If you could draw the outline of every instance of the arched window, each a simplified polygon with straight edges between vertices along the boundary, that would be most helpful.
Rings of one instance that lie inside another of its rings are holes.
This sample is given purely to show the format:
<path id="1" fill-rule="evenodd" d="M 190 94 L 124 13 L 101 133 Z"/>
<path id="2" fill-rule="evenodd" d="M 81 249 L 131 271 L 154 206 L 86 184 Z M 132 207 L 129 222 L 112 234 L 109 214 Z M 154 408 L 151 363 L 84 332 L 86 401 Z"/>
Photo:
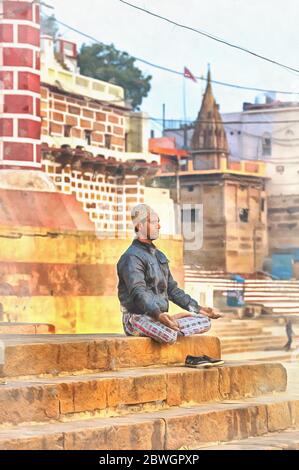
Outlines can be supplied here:
<path id="1" fill-rule="evenodd" d="M 272 145 L 271 134 L 269 133 L 264 133 L 264 134 L 262 138 L 262 155 L 265 156 L 270 156 L 272 152 Z"/>

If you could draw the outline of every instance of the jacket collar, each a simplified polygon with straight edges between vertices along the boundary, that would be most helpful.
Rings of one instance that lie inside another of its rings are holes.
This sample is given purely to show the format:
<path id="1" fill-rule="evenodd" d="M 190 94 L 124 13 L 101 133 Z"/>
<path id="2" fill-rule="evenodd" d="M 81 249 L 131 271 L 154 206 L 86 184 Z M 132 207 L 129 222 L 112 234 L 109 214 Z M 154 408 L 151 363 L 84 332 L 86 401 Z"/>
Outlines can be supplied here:
<path id="1" fill-rule="evenodd" d="M 150 243 L 144 243 L 142 242 L 137 238 L 133 240 L 132 245 L 140 247 L 150 252 L 154 249 L 156 249 L 156 247 L 153 243 L 149 244 Z"/>

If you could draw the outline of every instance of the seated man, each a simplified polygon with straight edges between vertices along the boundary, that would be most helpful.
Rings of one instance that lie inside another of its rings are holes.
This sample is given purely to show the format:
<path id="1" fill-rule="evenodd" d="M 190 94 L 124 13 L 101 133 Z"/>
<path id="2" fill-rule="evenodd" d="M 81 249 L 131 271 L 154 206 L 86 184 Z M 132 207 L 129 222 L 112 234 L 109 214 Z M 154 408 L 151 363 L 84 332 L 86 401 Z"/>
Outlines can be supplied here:
<path id="1" fill-rule="evenodd" d="M 159 237 L 160 221 L 158 216 L 148 205 L 140 204 L 133 209 L 131 214 L 136 236 L 135 240 L 118 261 L 117 270 L 119 279 L 118 292 L 123 318 L 123 325 L 125 333 L 130 336 L 144 336 L 149 337 L 158 342 L 171 344 L 175 343 L 179 335 L 187 336 L 204 333 L 210 329 L 211 325 L 210 319 L 217 319 L 222 315 L 214 309 L 200 307 L 196 301 L 178 287 L 170 272 L 167 258 L 152 242 Z M 213 359 L 206 356 L 197 357 L 187 356 L 186 364 L 192 367 L 218 365 L 223 363 L 223 361 Z M 171 316 L 167 313 L 169 308 L 169 300 L 189 312 Z"/>

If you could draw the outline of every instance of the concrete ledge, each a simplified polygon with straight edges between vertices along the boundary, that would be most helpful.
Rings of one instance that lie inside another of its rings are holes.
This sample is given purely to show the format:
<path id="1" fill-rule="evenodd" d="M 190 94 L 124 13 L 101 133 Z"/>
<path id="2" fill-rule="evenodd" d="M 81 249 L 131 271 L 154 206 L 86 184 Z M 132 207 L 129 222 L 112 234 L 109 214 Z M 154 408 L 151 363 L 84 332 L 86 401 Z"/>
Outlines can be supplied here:
<path id="1" fill-rule="evenodd" d="M 299 424 L 299 401 L 295 399 L 270 398 L 265 403 L 251 400 L 246 403 L 204 405 L 192 408 L 164 410 L 160 412 L 130 415 L 126 417 L 92 419 L 73 422 L 26 426 L 21 426 L 0 430 L 0 450 L 6 450 L 134 450 L 144 450 L 177 449 L 184 448 L 194 449 L 209 443 L 222 442 L 245 439 L 252 436 L 261 436 L 270 432 L 276 432 Z"/>
<path id="2" fill-rule="evenodd" d="M 10 322 L 0 322 L 0 335 L 8 334 L 11 335 L 26 335 L 49 334 L 55 334 L 55 326 L 50 324 L 42 323 L 32 323 Z"/>
<path id="3" fill-rule="evenodd" d="M 140 338 L 115 335 L 59 335 L 13 336 L 1 335 L 0 339 L 5 345 L 5 362 L 3 372 L 5 377 L 30 376 L 48 374 L 55 375 L 72 372 L 115 370 L 125 368 L 129 368 L 164 365 L 184 364 L 186 354 L 197 355 L 205 354 L 214 357 L 221 357 L 219 338 L 206 336 L 181 337 L 175 345 L 161 345 L 148 338 Z"/>
<path id="4" fill-rule="evenodd" d="M 200 448 L 200 450 L 264 450 L 299 450 L 299 429 L 295 429 L 277 433 L 273 433 L 263 436 L 254 438 L 254 437 L 216 446 L 212 446 Z"/>
<path id="5" fill-rule="evenodd" d="M 220 368 L 206 369 L 191 369 L 184 367 L 169 367 L 121 370 L 116 372 L 103 372 L 98 374 L 52 378 L 42 378 L 16 382 L 8 381 L 7 385 L 0 387 L 0 425 L 7 424 L 19 424 L 25 422 L 45 422 L 52 420 L 77 419 L 78 415 L 83 413 L 88 418 L 92 414 L 115 416 L 128 414 L 138 407 L 138 411 L 151 411 L 189 404 L 228 400 L 235 400 L 258 396 L 266 393 L 286 391 L 287 375 L 283 366 L 279 364 L 229 364 Z"/>

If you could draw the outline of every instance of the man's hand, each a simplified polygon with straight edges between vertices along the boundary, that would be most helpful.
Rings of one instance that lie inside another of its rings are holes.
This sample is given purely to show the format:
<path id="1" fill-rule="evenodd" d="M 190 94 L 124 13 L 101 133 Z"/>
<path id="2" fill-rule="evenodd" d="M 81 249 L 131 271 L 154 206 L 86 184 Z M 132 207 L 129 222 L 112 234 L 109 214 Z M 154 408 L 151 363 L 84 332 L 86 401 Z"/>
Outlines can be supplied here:
<path id="1" fill-rule="evenodd" d="M 163 324 L 168 327 L 176 331 L 180 331 L 180 330 L 179 326 L 174 317 L 172 317 L 169 315 L 165 313 L 160 313 L 158 320 Z"/>
<path id="2" fill-rule="evenodd" d="M 201 314 L 208 317 L 208 318 L 215 319 L 221 318 L 223 316 L 221 312 L 218 309 L 205 307 L 200 307 L 199 314 Z"/>

